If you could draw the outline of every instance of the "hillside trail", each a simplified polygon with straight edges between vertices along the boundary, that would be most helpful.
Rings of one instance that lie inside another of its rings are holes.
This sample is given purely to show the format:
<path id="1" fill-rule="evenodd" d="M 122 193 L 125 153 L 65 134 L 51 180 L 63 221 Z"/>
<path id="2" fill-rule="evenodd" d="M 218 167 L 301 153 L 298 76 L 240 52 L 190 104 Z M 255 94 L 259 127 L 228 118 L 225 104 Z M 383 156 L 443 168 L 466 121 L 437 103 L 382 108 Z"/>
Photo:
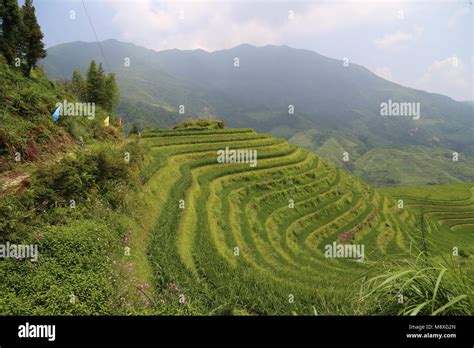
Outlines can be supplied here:
<path id="1" fill-rule="evenodd" d="M 10 193 L 19 189 L 26 184 L 26 180 L 30 178 L 32 174 L 36 169 L 38 162 L 45 166 L 61 161 L 64 157 L 68 156 L 77 151 L 86 151 L 94 146 L 94 144 L 85 145 L 78 142 L 77 145 L 65 151 L 59 151 L 52 154 L 48 154 L 46 157 L 36 162 L 30 162 L 25 164 L 19 165 L 14 169 L 1 174 L 0 175 L 0 197 Z M 130 141 L 128 138 L 126 142 Z"/>
<path id="2" fill-rule="evenodd" d="M 10 173 L 7 173 L 5 177 L 3 176 L 0 177 L 0 181 L 4 183 L 3 184 L 1 188 L 2 193 L 11 191 L 13 188 L 13 190 L 19 186 L 27 179 L 31 176 L 31 173 L 15 173 L 16 175 L 12 177 L 8 177 L 8 175 L 11 175 L 11 171 Z"/>
<path id="3" fill-rule="evenodd" d="M 41 159 L 36 162 L 30 162 L 25 164 L 19 165 L 15 168 L 0 175 L 0 197 L 8 194 L 18 190 L 22 187 L 26 186 L 27 180 L 31 177 L 32 173 L 36 170 L 37 166 L 37 162 L 39 162 L 43 165 L 48 165 L 59 162 L 66 156 L 71 154 L 77 150 L 76 148 L 65 152 L 58 152 L 54 154 L 49 154 L 46 159 Z"/>

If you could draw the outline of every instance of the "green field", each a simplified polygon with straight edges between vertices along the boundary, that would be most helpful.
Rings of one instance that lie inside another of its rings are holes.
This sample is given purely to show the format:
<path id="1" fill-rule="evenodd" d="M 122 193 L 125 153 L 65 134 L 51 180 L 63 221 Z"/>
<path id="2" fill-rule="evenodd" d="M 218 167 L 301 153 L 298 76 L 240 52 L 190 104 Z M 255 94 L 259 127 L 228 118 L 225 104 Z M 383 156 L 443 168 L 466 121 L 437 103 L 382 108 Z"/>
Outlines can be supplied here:
<path id="1" fill-rule="evenodd" d="M 456 247 L 467 263 L 469 256 L 474 254 L 474 184 L 464 183 L 452 184 L 430 186 L 420 186 L 415 189 L 411 188 L 402 188 L 384 189 L 386 193 L 398 199 L 402 199 L 406 205 L 419 219 L 422 212 L 427 222 L 427 232 L 433 248 L 435 252 L 446 252 L 455 247 Z M 466 269 L 470 271 L 471 277 L 474 276 L 474 267 Z"/>
<path id="2" fill-rule="evenodd" d="M 454 150 L 441 147 L 411 146 L 382 146 L 378 145 L 374 147 L 373 143 L 379 140 L 375 140 L 368 144 L 358 141 L 356 137 L 314 129 L 308 129 L 307 131 L 301 132 L 289 139 L 290 143 L 300 146 L 330 161 L 376 187 L 403 187 L 425 185 L 433 185 L 460 182 L 472 182 L 474 173 L 474 162 L 472 158 L 461 151 L 457 161 L 453 161 L 453 154 Z M 346 151 L 349 155 L 347 163 L 343 161 L 343 155 Z"/>
<path id="3" fill-rule="evenodd" d="M 409 196 L 415 192 L 421 196 L 425 193 L 424 189 L 391 191 L 384 194 L 325 160 L 276 138 L 255 133 L 247 129 L 193 131 L 189 136 L 186 131 L 144 132 L 142 141 L 151 146 L 152 155 L 143 171 L 146 175 L 148 185 L 159 187 L 159 198 L 149 197 L 157 218 L 151 233 L 148 251 L 157 296 L 173 283 L 178 285 L 190 314 L 359 314 L 356 301 L 357 291 L 363 280 L 377 273 L 378 265 L 387 262 L 410 259 L 413 251 L 421 246 L 416 204 L 418 198 Z M 464 263 L 471 266 L 472 245 L 472 196 L 464 192 L 470 185 L 461 188 L 440 204 L 445 215 L 436 215 L 434 199 L 427 208 L 429 242 L 437 256 L 449 255 L 453 246 L 458 246 L 467 257 Z M 365 245 L 365 257 L 363 263 L 351 258 L 327 258 L 324 254 L 326 245 L 348 237 L 349 243 Z M 227 147 L 234 149 L 254 149 L 258 151 L 258 165 L 253 168 L 244 163 L 217 163 L 217 151 Z M 406 206 L 400 209 L 396 204 L 400 193 L 405 197 Z"/>

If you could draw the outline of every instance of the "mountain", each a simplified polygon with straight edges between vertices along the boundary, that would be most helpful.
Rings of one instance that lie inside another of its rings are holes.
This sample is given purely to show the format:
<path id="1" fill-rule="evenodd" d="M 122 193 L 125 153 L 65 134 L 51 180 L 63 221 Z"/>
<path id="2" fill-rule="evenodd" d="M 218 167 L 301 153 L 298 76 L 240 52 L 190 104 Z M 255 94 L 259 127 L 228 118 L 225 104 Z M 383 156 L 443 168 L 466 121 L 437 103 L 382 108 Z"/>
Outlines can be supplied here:
<path id="1" fill-rule="evenodd" d="M 184 118 L 199 116 L 224 119 L 227 125 L 235 127 L 251 127 L 261 132 L 267 132 L 290 139 L 310 139 L 310 147 L 325 146 L 340 159 L 347 150 L 353 160 L 357 160 L 370 150 L 380 148 L 408 147 L 408 151 L 423 151 L 437 148 L 462 153 L 461 157 L 474 156 L 473 122 L 472 105 L 454 100 L 446 96 L 405 87 L 380 78 L 365 67 L 355 64 L 344 65 L 342 61 L 326 57 L 312 51 L 272 45 L 260 47 L 244 44 L 233 48 L 211 52 L 200 50 L 167 50 L 158 52 L 134 45 L 109 39 L 100 44 L 80 42 L 62 44 L 48 49 L 48 57 L 42 61 L 49 78 L 59 79 L 69 78 L 74 68 L 85 70 L 93 58 L 117 74 L 121 95 L 119 111 L 126 121 L 168 127 Z M 419 106 L 420 117 L 381 117 L 381 103 L 414 103 Z M 348 148 L 335 146 L 334 139 L 342 139 L 343 143 L 354 144 Z M 183 115 L 178 112 L 180 104 L 185 107 Z M 130 60 L 130 67 L 125 65 L 126 58 Z M 347 166 L 351 171 L 355 164 Z"/>
<path id="2" fill-rule="evenodd" d="M 329 162 L 284 140 L 246 128 L 225 128 L 222 121 L 199 120 L 182 123 L 172 130 L 149 129 L 125 139 L 113 122 L 104 127 L 101 107 L 93 119 L 64 115 L 54 122 L 51 113 L 57 100 L 75 98 L 60 86 L 47 80 L 40 69 L 33 69 L 31 77 L 25 77 L 21 70 L 8 64 L 0 55 L 0 195 L 0 243 L 3 247 L 0 265 L 0 315 L 61 315 L 65 316 L 120 315 L 367 315 L 472 315 L 474 184 L 461 184 L 382 191 L 373 187 Z M 348 148 L 358 144 L 334 135 L 334 142 Z M 459 251 L 454 263 L 440 264 L 441 260 L 453 260 L 453 245 Z M 393 294 L 407 294 L 402 307 Z M 430 253 L 418 254 L 427 242 Z M 251 150 L 241 156 L 238 147 Z"/>

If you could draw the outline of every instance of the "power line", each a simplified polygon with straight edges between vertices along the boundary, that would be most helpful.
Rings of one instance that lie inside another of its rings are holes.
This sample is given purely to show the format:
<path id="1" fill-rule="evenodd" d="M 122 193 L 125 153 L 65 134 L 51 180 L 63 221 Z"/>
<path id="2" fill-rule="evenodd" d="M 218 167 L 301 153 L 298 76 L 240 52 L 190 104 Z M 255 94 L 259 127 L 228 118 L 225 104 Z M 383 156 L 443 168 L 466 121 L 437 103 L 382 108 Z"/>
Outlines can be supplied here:
<path id="1" fill-rule="evenodd" d="M 84 0 L 82 0 L 82 4 L 84 8 L 85 12 L 91 27 L 94 35 L 99 47 L 105 63 L 107 67 L 109 73 L 110 75 L 111 71 L 110 67 L 106 58 L 101 44 L 99 40 L 92 22 L 85 5 Z"/>

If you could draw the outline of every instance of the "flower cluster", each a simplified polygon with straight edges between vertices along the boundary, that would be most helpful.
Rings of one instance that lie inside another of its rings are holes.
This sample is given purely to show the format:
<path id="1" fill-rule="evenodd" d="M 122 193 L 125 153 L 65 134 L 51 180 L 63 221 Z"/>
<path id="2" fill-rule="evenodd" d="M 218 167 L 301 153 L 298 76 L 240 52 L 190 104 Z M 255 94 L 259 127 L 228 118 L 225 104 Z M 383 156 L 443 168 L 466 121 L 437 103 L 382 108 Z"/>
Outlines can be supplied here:
<path id="1" fill-rule="evenodd" d="M 170 288 L 176 292 L 180 292 L 180 290 L 176 284 L 176 282 L 175 284 L 174 282 L 170 284 Z"/>

